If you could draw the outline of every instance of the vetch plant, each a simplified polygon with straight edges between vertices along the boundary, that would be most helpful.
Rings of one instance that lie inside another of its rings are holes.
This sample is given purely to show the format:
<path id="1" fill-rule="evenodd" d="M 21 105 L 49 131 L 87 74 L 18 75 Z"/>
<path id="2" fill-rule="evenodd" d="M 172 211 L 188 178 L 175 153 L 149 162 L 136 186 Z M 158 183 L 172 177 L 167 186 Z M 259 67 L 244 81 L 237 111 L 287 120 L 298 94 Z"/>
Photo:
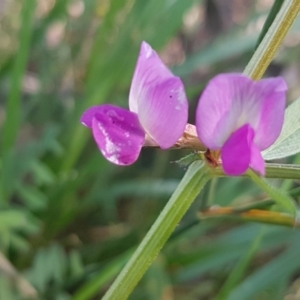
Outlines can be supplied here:
<path id="1" fill-rule="evenodd" d="M 186 127 L 188 115 L 188 104 L 183 84 L 180 78 L 173 75 L 163 63 L 155 51 L 146 42 L 142 42 L 141 48 L 131 86 L 129 97 L 129 105 L 130 111 L 110 104 L 106 104 L 89 108 L 82 116 L 81 121 L 84 125 L 92 129 L 94 138 L 101 152 L 109 161 L 118 165 L 130 165 L 136 161 L 143 145 L 157 145 L 164 149 L 172 147 L 179 139 L 183 134 Z"/>
<path id="2" fill-rule="evenodd" d="M 248 6 L 234 5 L 230 11 L 218 1 L 171 0 L 76 1 L 85 3 L 75 7 L 70 1 L 52 1 L 52 6 L 41 10 L 36 0 L 6 2 L 1 12 L 0 23 L 16 26 L 0 26 L 2 36 L 0 64 L 0 121 L 2 125 L 0 167 L 0 299 L 102 299 L 106 300 L 143 299 L 257 299 L 261 297 L 271 299 L 297 297 L 300 265 L 300 95 L 297 72 L 299 56 L 299 22 L 295 23 L 273 65 L 268 67 L 291 24 L 300 10 L 300 0 L 248 1 Z M 54 29 L 53 24 L 62 21 L 66 25 L 64 39 L 51 50 L 43 37 Z M 167 61 L 180 65 L 168 69 L 158 53 L 161 48 Z M 260 21 L 266 17 L 266 2 L 274 4 L 261 30 Z M 187 96 L 190 101 L 191 121 L 198 127 L 187 123 Z M 130 168 L 121 168 L 140 160 L 141 153 L 144 159 Z M 212 19 L 203 26 L 198 27 L 199 21 Z M 9 33 L 10 43 L 5 37 Z M 284 78 L 270 78 L 280 75 Z"/>
<path id="3" fill-rule="evenodd" d="M 297 212 L 293 199 L 283 191 L 270 185 L 262 176 L 278 178 L 300 178 L 300 166 L 293 165 L 265 164 L 262 152 L 271 149 L 267 154 L 274 159 L 278 157 L 272 153 L 272 145 L 280 134 L 283 122 L 287 123 L 296 118 L 284 119 L 285 111 L 287 86 L 283 78 L 260 79 L 274 56 L 287 32 L 300 10 L 300 1 L 287 0 L 283 3 L 272 24 L 259 45 L 245 70 L 245 74 L 221 74 L 212 79 L 202 94 L 196 113 L 196 127 L 200 139 L 208 149 L 203 160 L 199 158 L 204 155 L 196 155 L 181 182 L 133 255 L 104 296 L 104 300 L 122 300 L 127 298 L 159 252 L 199 193 L 210 179 L 222 176 L 248 176 L 269 195 L 272 200 L 282 209 L 285 216 L 285 224 L 296 224 Z M 184 136 L 187 122 L 187 102 L 182 82 L 165 67 L 155 52 L 144 41 L 132 82 L 129 98 L 130 112 L 109 104 L 90 108 L 83 115 L 82 122 L 92 129 L 94 137 L 103 155 L 112 162 L 121 165 L 131 164 L 137 159 L 143 145 L 158 145 L 164 149 L 172 147 Z M 294 138 L 295 131 L 292 124 L 283 127 L 284 137 L 279 137 L 280 143 L 288 139 L 294 150 L 286 152 L 296 154 L 297 143 Z M 267 217 L 268 223 L 279 224 L 274 218 L 277 214 Z M 280 144 L 274 149 L 278 152 Z M 200 150 L 192 145 L 192 149 Z M 292 134 L 286 132 L 292 130 Z"/>

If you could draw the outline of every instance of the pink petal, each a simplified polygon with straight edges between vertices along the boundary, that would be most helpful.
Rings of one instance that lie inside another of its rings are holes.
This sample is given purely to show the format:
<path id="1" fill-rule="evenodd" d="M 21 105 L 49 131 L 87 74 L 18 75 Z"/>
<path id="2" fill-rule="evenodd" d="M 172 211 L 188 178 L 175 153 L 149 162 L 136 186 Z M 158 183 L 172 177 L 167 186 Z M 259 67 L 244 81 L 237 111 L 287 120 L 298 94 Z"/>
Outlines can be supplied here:
<path id="1" fill-rule="evenodd" d="M 138 113 L 139 102 L 141 101 L 141 93 L 143 96 L 144 92 L 143 91 L 156 85 L 169 78 L 173 77 L 173 75 L 167 67 L 163 63 L 156 52 L 152 49 L 150 45 L 145 42 L 142 42 L 139 56 L 132 81 L 131 86 L 129 98 L 129 107 L 131 111 Z"/>
<path id="2" fill-rule="evenodd" d="M 86 111 L 81 119 L 88 127 L 90 124 L 91 115 L 94 114 L 92 118 L 92 129 L 95 140 L 100 150 L 107 160 L 118 165 L 128 165 L 134 163 L 138 157 L 145 140 L 145 133 L 140 124 L 137 115 L 125 109 L 110 105 L 97 106 Z"/>
<path id="3" fill-rule="evenodd" d="M 257 126 L 254 140 L 260 150 L 266 149 L 274 143 L 278 137 L 281 131 L 283 125 L 285 108 L 286 104 L 286 96 L 287 86 L 283 78 L 278 77 L 276 78 L 270 78 L 261 80 L 255 84 L 261 92 L 262 98 L 264 98 L 260 119 Z"/>
<path id="4" fill-rule="evenodd" d="M 250 167 L 255 170 L 259 172 L 260 174 L 264 176 L 265 174 L 265 162 L 261 154 L 261 152 L 259 148 L 253 143 L 252 142 L 251 153 L 251 158 Z"/>
<path id="5" fill-rule="evenodd" d="M 249 124 L 253 129 L 259 133 L 256 142 L 260 149 L 266 145 L 274 142 L 274 136 L 278 137 L 278 132 L 282 125 L 281 116 L 284 112 L 283 105 L 283 95 L 285 91 L 285 85 L 283 80 L 279 78 L 266 79 L 256 82 L 242 74 L 221 74 L 211 80 L 202 94 L 197 108 L 196 119 L 197 132 L 200 139 L 208 148 L 215 150 L 221 148 L 230 135 L 245 124 Z M 272 127 L 268 125 L 268 122 L 274 123 L 278 115 L 279 122 L 273 132 Z M 270 108 L 271 102 L 276 106 L 274 113 Z M 270 137 L 263 141 L 266 138 L 264 132 L 266 130 Z"/>
<path id="6" fill-rule="evenodd" d="M 129 101 L 130 110 L 136 112 L 143 127 L 151 139 L 153 139 L 161 148 L 165 149 L 170 147 L 175 144 L 182 135 L 187 124 L 188 112 L 188 102 L 185 93 L 183 84 L 180 78 L 174 76 L 163 63 L 155 51 L 146 42 L 142 42 L 140 54 L 133 79 L 130 92 Z"/>
<path id="7" fill-rule="evenodd" d="M 101 114 L 103 111 L 103 106 L 94 106 L 89 108 L 83 113 L 83 114 L 81 118 L 81 123 L 86 126 L 90 128 L 92 128 L 92 123 L 93 119 L 97 113 L 98 111 Z"/>
<path id="8" fill-rule="evenodd" d="M 166 149 L 174 145 L 184 132 L 187 123 L 188 115 L 188 104 L 183 85 L 180 79 L 176 77 L 172 77 L 153 86 L 144 91 L 144 95 L 141 99 L 138 111 L 138 116 L 141 123 L 147 133 L 162 149 Z"/>
<path id="9" fill-rule="evenodd" d="M 225 173 L 232 176 L 236 176 L 241 175 L 246 172 L 249 167 L 251 160 L 251 156 L 252 144 L 254 136 L 254 130 L 251 126 L 247 124 L 242 127 L 232 134 L 228 140 L 227 140 L 222 148 L 221 156 L 222 160 L 223 168 Z"/>

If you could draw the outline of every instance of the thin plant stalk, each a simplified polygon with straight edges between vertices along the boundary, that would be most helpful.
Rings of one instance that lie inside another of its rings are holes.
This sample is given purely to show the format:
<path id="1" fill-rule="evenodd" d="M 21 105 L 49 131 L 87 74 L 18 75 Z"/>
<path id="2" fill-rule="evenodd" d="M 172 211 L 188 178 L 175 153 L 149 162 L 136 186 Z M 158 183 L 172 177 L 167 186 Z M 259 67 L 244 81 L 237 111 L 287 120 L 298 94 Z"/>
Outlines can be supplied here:
<path id="1" fill-rule="evenodd" d="M 123 300 L 127 298 L 155 258 L 184 215 L 187 210 L 193 202 L 196 197 L 211 177 L 210 168 L 204 163 L 200 161 L 192 163 L 176 190 L 167 204 L 127 264 L 121 272 L 104 297 L 103 300 Z"/>
<path id="2" fill-rule="evenodd" d="M 244 73 L 255 80 L 259 80 L 264 74 L 267 68 L 273 59 L 284 39 L 290 28 L 294 22 L 299 13 L 300 9 L 300 0 L 285 0 L 281 8 L 269 29 L 249 62 L 244 71 Z"/>
<path id="3" fill-rule="evenodd" d="M 282 179 L 289 179 L 300 180 L 300 165 L 290 164 L 267 163 L 266 166 L 266 178 L 270 178 L 277 179 L 275 178 Z M 220 177 L 229 177 L 224 172 L 223 168 L 220 165 L 213 170 L 214 175 Z M 247 172 L 242 176 L 248 176 Z"/>

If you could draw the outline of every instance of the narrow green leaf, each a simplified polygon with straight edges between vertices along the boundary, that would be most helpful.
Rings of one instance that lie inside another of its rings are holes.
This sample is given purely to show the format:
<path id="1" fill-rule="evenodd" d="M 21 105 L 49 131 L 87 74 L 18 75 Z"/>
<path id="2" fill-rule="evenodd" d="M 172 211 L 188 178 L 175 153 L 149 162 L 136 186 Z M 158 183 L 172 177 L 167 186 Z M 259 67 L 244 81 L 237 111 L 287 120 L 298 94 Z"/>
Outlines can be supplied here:
<path id="1" fill-rule="evenodd" d="M 283 0 L 275 0 L 275 1 L 265 22 L 262 30 L 259 36 L 255 49 L 257 49 L 257 48 L 266 34 L 269 28 L 273 22 L 283 3 Z"/>
<path id="2" fill-rule="evenodd" d="M 254 257 L 260 248 L 262 239 L 264 235 L 264 230 L 261 230 L 260 232 L 252 243 L 250 247 L 248 252 L 244 255 L 231 272 L 218 295 L 215 299 L 218 300 L 227 299 L 229 294 L 234 287 L 238 285 L 238 284 L 241 280 L 246 272 L 247 269 Z"/>
<path id="3" fill-rule="evenodd" d="M 245 226 L 235 227 L 231 230 L 223 232 L 220 236 L 215 239 L 211 239 L 208 243 L 200 241 L 205 241 L 207 234 L 211 229 L 216 227 L 207 228 L 204 236 L 201 236 L 201 229 L 197 238 L 201 246 L 196 246 L 188 251 L 177 253 L 169 253 L 168 260 L 170 264 L 179 265 L 182 267 L 178 270 L 174 270 L 174 282 L 177 284 L 187 284 L 196 278 L 199 278 L 208 273 L 212 274 L 225 267 L 241 259 L 245 256 L 249 249 L 249 246 L 259 233 L 262 226 L 251 224 L 246 224 Z M 209 223 L 205 221 L 201 223 L 201 228 Z"/>
<path id="4" fill-rule="evenodd" d="M 7 105 L 6 112 L 6 118 L 5 122 L 3 126 L 2 147 L 2 153 L 4 153 L 13 146 L 17 137 L 18 132 L 20 124 L 21 108 L 21 96 L 23 80 L 24 75 L 29 55 L 30 43 L 31 40 L 33 23 L 36 5 L 36 0 L 28 0 L 23 2 L 23 8 L 21 18 L 22 18 L 21 27 L 19 35 L 20 37 L 20 41 L 19 50 L 16 56 L 12 73 L 11 78 L 11 83 L 10 92 Z"/>
<path id="5" fill-rule="evenodd" d="M 294 22 L 298 15 L 300 10 L 300 2 L 297 0 L 286 0 L 281 7 L 275 18 L 263 39 L 243 72 L 250 77 L 255 80 L 259 80 L 264 74 L 267 68 L 271 62 L 277 52 L 290 28 Z"/>
<path id="6" fill-rule="evenodd" d="M 264 159 L 269 160 L 287 157 L 295 154 L 300 152 L 300 98 L 287 107 L 285 114 L 285 119 L 282 131 L 280 135 L 274 144 L 263 152 Z"/>
<path id="7" fill-rule="evenodd" d="M 264 299 L 255 297 L 259 292 L 264 291 L 268 288 L 273 284 L 277 284 L 289 278 L 299 267 L 300 262 L 299 259 L 299 242 L 296 242 L 287 250 L 271 261 L 271 262 L 260 268 L 258 270 L 248 277 L 234 290 L 232 292 L 227 299 L 232 300 L 241 299 L 245 300 L 256 299 Z M 275 299 L 273 298 L 266 298 L 269 299 Z"/>
<path id="8" fill-rule="evenodd" d="M 282 207 L 286 209 L 289 213 L 290 211 L 295 217 L 296 215 L 296 207 L 294 201 L 286 194 L 282 191 L 272 186 L 263 178 L 258 175 L 252 170 L 250 169 L 247 173 L 257 185 L 259 185 L 272 199 Z"/>

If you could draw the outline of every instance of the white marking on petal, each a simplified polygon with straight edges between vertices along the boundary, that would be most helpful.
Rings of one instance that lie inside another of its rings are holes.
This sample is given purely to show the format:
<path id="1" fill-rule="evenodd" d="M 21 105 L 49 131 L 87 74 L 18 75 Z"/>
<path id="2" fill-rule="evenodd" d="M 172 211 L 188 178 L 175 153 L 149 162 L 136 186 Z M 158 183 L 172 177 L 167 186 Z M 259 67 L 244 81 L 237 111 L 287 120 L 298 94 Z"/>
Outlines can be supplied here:
<path id="1" fill-rule="evenodd" d="M 124 121 L 124 117 L 119 115 L 120 114 L 117 114 L 114 110 L 111 110 L 107 111 L 107 116 L 116 118 L 117 119 L 121 121 Z"/>
<path id="2" fill-rule="evenodd" d="M 119 155 L 115 154 L 117 155 L 113 155 L 106 158 L 111 162 L 116 164 L 120 164 L 119 157 Z"/>
<path id="3" fill-rule="evenodd" d="M 184 104 L 186 100 L 184 89 L 180 88 L 178 91 L 178 101 L 181 103 L 179 104 Z"/>
<path id="4" fill-rule="evenodd" d="M 107 159 L 114 163 L 118 164 L 119 163 L 119 159 L 121 148 L 119 147 L 114 143 L 113 143 L 108 134 L 108 133 L 105 128 L 98 123 L 98 127 L 100 131 L 101 131 L 105 138 L 105 150 L 107 157 L 108 155 Z"/>
<path id="5" fill-rule="evenodd" d="M 260 104 L 257 100 L 257 99 L 253 97 L 249 97 L 249 99 L 246 103 L 241 100 L 243 99 L 237 99 L 234 101 L 234 105 L 231 111 L 235 111 L 236 124 L 235 130 L 236 130 L 246 124 L 251 124 L 252 127 L 255 131 L 257 127 L 260 119 Z"/>

